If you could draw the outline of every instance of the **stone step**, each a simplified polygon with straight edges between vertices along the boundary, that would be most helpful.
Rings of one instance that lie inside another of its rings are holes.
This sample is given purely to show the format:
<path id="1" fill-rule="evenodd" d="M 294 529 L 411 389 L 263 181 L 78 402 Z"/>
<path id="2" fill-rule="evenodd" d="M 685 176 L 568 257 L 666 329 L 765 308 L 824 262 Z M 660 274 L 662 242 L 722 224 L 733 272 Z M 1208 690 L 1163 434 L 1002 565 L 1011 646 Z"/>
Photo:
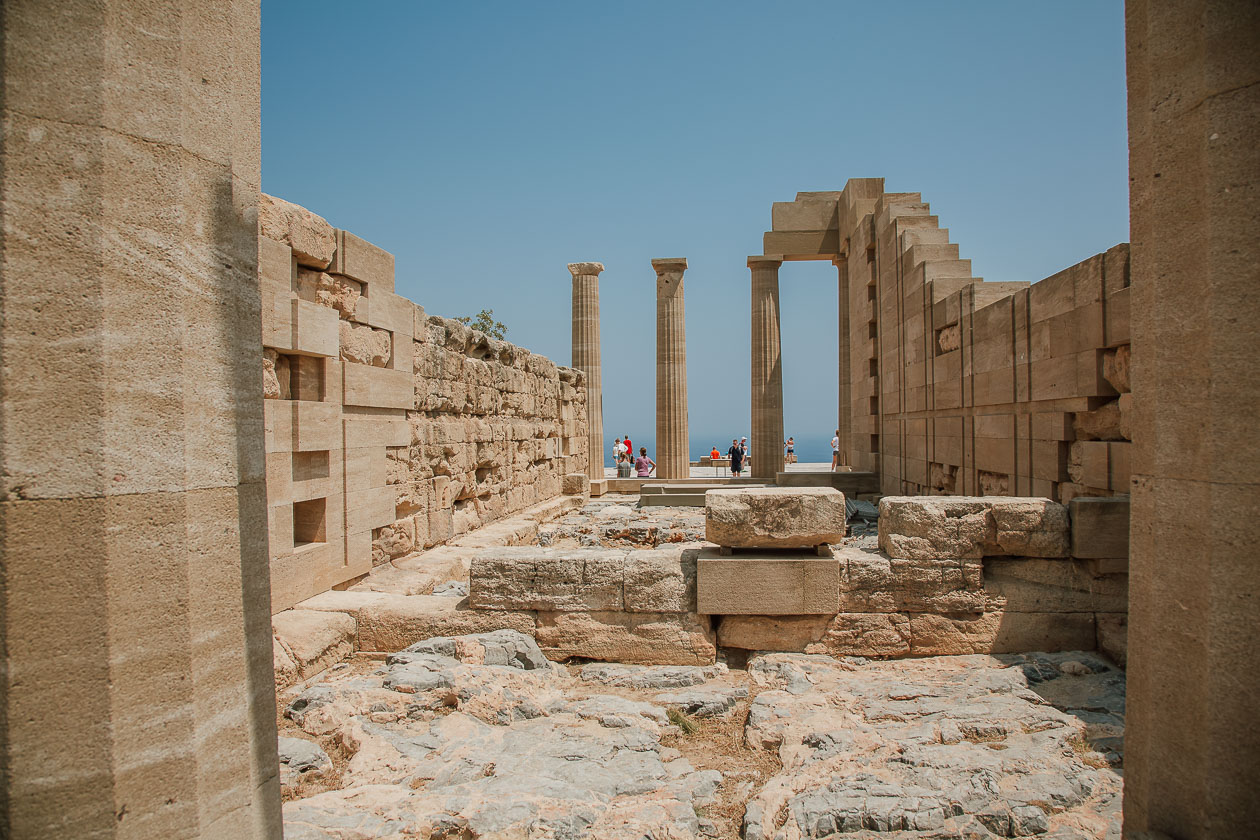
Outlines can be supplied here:
<path id="1" fill-rule="evenodd" d="M 776 487 L 833 487 L 848 496 L 855 496 L 859 494 L 874 494 L 879 492 L 879 476 L 872 472 L 847 471 L 843 472 L 780 472 L 776 474 Z"/>
<path id="2" fill-rule="evenodd" d="M 677 492 L 666 492 L 641 495 L 639 504 L 644 507 L 655 506 L 705 507 L 705 496 L 704 492 L 679 491 Z"/>

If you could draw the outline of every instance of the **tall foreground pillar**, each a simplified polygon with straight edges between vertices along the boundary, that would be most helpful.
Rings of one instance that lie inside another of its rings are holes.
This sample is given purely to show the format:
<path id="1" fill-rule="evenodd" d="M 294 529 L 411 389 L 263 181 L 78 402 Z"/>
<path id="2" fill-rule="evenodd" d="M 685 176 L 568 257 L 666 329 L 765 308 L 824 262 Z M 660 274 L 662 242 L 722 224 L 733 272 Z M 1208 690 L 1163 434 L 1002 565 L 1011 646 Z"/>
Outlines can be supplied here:
<path id="1" fill-rule="evenodd" d="M 838 302 L 837 325 L 838 347 L 838 401 L 837 428 L 839 432 L 841 463 L 847 465 L 851 463 L 850 456 L 852 449 L 852 386 L 853 374 L 851 366 L 849 278 L 846 258 L 832 261 L 838 272 Z"/>
<path id="2" fill-rule="evenodd" d="M 777 256 L 749 256 L 747 263 L 751 270 L 751 473 L 751 477 L 773 481 L 782 464 L 782 446 L 784 439 L 778 271 L 783 259 Z"/>
<path id="3" fill-rule="evenodd" d="M 652 259 L 652 265 L 657 278 L 656 389 L 656 416 L 657 474 L 662 479 L 688 478 L 690 474 L 685 335 L 685 318 L 683 276 L 688 264 L 685 258 L 672 259 Z"/>
<path id="4" fill-rule="evenodd" d="M 1260 177 L 1260 7 L 1252 0 L 1128 0 L 1126 10 L 1131 203 L 1131 320 L 1134 400 L 1124 818 L 1125 838 L 1170 837 L 1185 840 L 1255 836 L 1260 821 L 1260 735 L 1255 720 L 1260 688 L 1260 449 L 1256 433 L 1260 407 L 1255 360 L 1260 357 L 1260 243 L 1256 238 Z"/>
<path id="5" fill-rule="evenodd" d="M 580 262 L 567 264 L 572 276 L 572 366 L 586 373 L 586 384 L 589 442 L 588 476 L 592 481 L 604 478 L 603 420 L 600 345 L 599 275 L 605 268 L 600 262 Z"/>
<path id="6" fill-rule="evenodd" d="M 81 3 L 68 0 L 6 0 L 1 11 L 4 142 L 0 150 L 0 342 L 4 363 L 0 371 L 0 651 L 0 836 L 8 838 L 277 838 L 281 836 L 270 618 L 261 385 L 261 303 L 256 264 L 259 185 L 259 0 Z"/>

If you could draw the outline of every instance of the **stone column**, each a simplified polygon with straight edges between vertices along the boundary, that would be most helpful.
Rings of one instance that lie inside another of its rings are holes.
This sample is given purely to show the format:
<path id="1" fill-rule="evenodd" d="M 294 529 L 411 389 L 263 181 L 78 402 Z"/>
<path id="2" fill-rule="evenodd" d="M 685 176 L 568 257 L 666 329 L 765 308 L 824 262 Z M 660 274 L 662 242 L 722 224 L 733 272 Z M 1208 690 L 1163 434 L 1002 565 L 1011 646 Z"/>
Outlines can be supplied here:
<path id="1" fill-rule="evenodd" d="M 849 465 L 852 442 L 852 390 L 851 385 L 853 377 L 851 366 L 849 281 L 847 259 L 842 258 L 832 261 L 838 272 L 838 306 L 837 325 L 838 347 L 838 410 L 836 427 L 839 431 L 841 464 Z"/>
<path id="2" fill-rule="evenodd" d="M 572 276 L 572 366 L 583 371 L 586 376 L 587 407 L 589 444 L 587 475 L 592 481 L 604 478 L 604 454 L 600 340 L 599 275 L 604 269 L 603 263 L 594 262 L 580 262 L 567 264 Z"/>
<path id="3" fill-rule="evenodd" d="M 0 73 L 6 130 L 0 165 L 0 286 L 3 422 L 0 426 L 0 648 L 0 740 L 7 755 L 0 779 L 0 835 L 15 838 L 281 838 L 267 541 L 257 212 L 259 196 L 259 0 L 85 3 L 68 0 L 5 0 Z"/>
<path id="4" fill-rule="evenodd" d="M 657 279 L 656 386 L 656 415 L 657 475 L 663 479 L 688 478 L 690 468 L 689 455 L 683 274 L 687 267 L 687 259 L 653 259 L 652 263 Z"/>
<path id="5" fill-rule="evenodd" d="M 783 259 L 779 256 L 749 256 L 747 263 L 751 270 L 751 450 L 752 458 L 751 477 L 772 481 L 781 469 L 784 438 L 778 272 Z"/>
<path id="6" fill-rule="evenodd" d="M 1260 118 L 1260 7 L 1252 0 L 1201 0 L 1195 3 L 1130 0 L 1125 3 L 1129 124 L 1131 229 L 1132 463 L 1124 794 L 1124 837 L 1200 839 L 1255 836 L 1260 820 L 1260 732 L 1254 723 L 1260 688 L 1260 524 L 1260 449 L 1256 436 L 1260 399 L 1255 363 L 1260 356 L 1260 245 L 1255 236 L 1260 165 L 1256 129 Z"/>

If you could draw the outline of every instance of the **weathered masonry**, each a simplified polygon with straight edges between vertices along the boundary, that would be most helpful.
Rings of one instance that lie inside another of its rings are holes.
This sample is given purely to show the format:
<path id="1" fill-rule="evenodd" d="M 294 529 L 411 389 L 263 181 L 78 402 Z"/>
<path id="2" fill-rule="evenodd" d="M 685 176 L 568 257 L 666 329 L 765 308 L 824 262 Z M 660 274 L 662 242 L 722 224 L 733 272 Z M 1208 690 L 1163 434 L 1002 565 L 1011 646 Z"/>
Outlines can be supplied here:
<path id="1" fill-rule="evenodd" d="M 376 564 L 434 545 L 561 493 L 561 476 L 587 470 L 587 421 L 585 375 L 449 319 L 427 315 L 422 307 L 394 293 L 394 256 L 300 207 L 263 194 L 260 211 L 259 262 L 263 309 L 263 384 L 273 613 L 364 575 Z"/>
<path id="2" fill-rule="evenodd" d="M 765 256 L 753 257 L 754 313 L 773 308 L 773 324 L 754 320 L 754 356 L 773 360 L 754 367 L 753 439 L 781 440 L 781 385 L 767 400 L 763 369 L 778 371 L 777 287 L 781 261 L 829 259 L 838 267 L 840 391 L 838 418 L 842 447 L 854 469 L 878 473 L 882 493 L 1043 496 L 1063 503 L 1078 495 L 1127 494 L 1130 474 L 1129 247 L 1118 245 L 1039 282 L 987 282 L 972 276 L 971 267 L 918 193 L 885 193 L 883 178 L 850 179 L 843 191 L 799 193 L 795 201 L 774 204 L 771 230 L 764 235 Z"/>

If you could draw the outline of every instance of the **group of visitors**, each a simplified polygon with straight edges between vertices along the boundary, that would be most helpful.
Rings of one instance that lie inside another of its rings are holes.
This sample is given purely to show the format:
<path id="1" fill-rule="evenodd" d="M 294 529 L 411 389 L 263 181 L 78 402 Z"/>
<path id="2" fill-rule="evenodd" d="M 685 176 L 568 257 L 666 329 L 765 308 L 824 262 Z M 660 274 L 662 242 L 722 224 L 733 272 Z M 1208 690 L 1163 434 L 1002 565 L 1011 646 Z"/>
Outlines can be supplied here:
<path id="1" fill-rule="evenodd" d="M 617 471 L 617 477 L 622 478 L 631 477 L 632 470 L 637 477 L 644 478 L 649 477 L 657 465 L 648 455 L 645 447 L 640 447 L 638 457 L 635 456 L 631 439 L 627 435 L 624 439 L 620 437 L 616 438 L 613 450 Z"/>

